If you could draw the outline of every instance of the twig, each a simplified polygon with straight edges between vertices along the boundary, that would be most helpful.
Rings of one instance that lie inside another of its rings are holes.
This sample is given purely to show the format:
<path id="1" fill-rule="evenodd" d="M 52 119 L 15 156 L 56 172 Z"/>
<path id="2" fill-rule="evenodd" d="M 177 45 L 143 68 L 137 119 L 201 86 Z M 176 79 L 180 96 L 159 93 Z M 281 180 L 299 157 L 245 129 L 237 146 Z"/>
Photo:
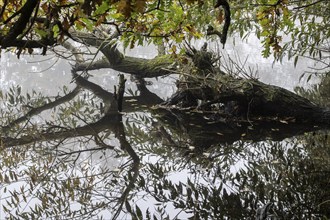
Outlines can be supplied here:
<path id="1" fill-rule="evenodd" d="M 297 10 L 298 8 L 298 10 L 302 8 L 310 7 L 311 6 L 319 3 L 325 1 L 325 0 L 318 0 L 318 1 L 308 4 L 296 7 L 292 8 L 295 10 Z M 327 1 L 329 0 L 326 0 Z"/>

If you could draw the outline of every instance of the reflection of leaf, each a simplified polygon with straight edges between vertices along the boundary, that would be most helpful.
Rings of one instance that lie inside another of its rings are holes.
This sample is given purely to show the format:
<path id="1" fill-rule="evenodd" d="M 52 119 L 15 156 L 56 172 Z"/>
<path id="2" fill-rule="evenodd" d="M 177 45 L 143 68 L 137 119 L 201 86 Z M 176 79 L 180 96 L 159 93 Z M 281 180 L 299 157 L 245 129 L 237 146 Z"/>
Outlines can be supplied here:
<path id="1" fill-rule="evenodd" d="M 132 213 L 132 210 L 130 205 L 128 201 L 126 199 L 125 204 L 126 210 L 130 213 Z"/>
<path id="2" fill-rule="evenodd" d="M 298 66 L 297 65 L 298 60 L 299 56 L 297 55 L 294 59 L 294 67 Z M 302 73 L 302 75 L 301 78 L 303 75 Z"/>
<path id="3" fill-rule="evenodd" d="M 139 220 L 140 218 L 142 220 L 143 219 L 143 215 L 141 210 L 136 204 L 136 214 Z"/>

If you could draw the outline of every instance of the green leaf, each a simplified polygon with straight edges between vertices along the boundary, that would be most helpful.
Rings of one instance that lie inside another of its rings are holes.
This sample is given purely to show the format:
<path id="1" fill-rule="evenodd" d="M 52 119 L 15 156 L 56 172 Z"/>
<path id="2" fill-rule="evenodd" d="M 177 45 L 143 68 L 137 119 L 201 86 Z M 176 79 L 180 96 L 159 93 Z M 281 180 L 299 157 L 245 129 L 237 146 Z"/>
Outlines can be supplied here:
<path id="1" fill-rule="evenodd" d="M 47 30 L 41 29 L 35 29 L 35 32 L 42 38 L 46 37 L 48 35 L 46 31 Z"/>
<path id="2" fill-rule="evenodd" d="M 97 8 L 95 11 L 96 16 L 98 14 L 104 14 L 108 9 L 109 11 L 109 5 L 107 1 L 102 1 L 102 4 L 98 7 Z"/>
<path id="3" fill-rule="evenodd" d="M 59 34 L 60 29 L 59 29 L 58 25 L 54 25 L 52 29 L 53 33 L 54 33 L 54 37 L 57 37 Z"/>

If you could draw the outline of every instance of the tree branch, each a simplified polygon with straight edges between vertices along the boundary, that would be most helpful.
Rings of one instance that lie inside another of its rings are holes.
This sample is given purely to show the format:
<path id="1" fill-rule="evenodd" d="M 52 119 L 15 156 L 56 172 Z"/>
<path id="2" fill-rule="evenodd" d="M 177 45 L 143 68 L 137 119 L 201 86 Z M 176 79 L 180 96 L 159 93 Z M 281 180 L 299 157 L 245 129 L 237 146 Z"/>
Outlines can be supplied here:
<path id="1" fill-rule="evenodd" d="M 78 40 L 79 42 L 83 42 L 87 45 L 95 47 L 99 49 L 105 56 L 108 62 L 108 64 L 103 58 L 95 63 L 83 63 L 75 66 L 75 71 L 82 71 L 94 69 L 105 68 L 110 68 L 114 70 L 130 74 L 137 75 L 144 78 L 161 76 L 173 73 L 167 69 L 173 69 L 172 64 L 176 61 L 169 56 L 163 56 L 157 57 L 153 59 L 148 59 L 125 56 L 117 49 L 116 44 L 112 43 L 110 38 L 107 39 L 103 38 L 101 39 L 92 34 L 88 33 L 84 33 L 76 31 L 72 31 L 72 36 Z"/>
<path id="2" fill-rule="evenodd" d="M 214 8 L 218 8 L 218 7 L 222 6 L 225 12 L 225 21 L 224 26 L 222 32 L 222 34 L 214 33 L 216 34 L 220 37 L 220 41 L 223 45 L 223 48 L 226 42 L 228 31 L 230 25 L 231 19 L 230 7 L 227 1 L 228 0 L 217 0 L 216 5 L 215 4 Z M 207 35 L 211 35 L 208 33 L 207 31 Z"/>
<path id="3" fill-rule="evenodd" d="M 11 42 L 17 40 L 18 35 L 22 34 L 27 25 L 30 20 L 32 14 L 34 10 L 37 6 L 39 2 L 38 0 L 28 0 L 25 4 L 20 11 L 21 16 L 18 19 L 14 24 L 7 35 L 2 39 L 1 40 L 1 46 L 2 48 L 6 48 L 13 45 Z"/>
<path id="4" fill-rule="evenodd" d="M 316 1 L 312 3 L 300 6 L 292 8 L 294 9 L 292 10 L 298 10 L 296 9 L 300 10 L 299 9 L 308 7 L 312 6 L 321 2 L 324 2 L 328 0 L 319 0 L 317 1 Z"/>

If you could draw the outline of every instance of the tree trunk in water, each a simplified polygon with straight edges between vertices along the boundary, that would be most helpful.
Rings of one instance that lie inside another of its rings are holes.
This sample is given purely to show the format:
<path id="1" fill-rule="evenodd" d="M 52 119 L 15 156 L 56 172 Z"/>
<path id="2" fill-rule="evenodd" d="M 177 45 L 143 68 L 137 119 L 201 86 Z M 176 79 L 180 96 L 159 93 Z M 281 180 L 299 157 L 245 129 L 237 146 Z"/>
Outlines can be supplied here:
<path id="1" fill-rule="evenodd" d="M 253 79 L 239 79 L 224 75 L 220 75 L 213 78 L 203 79 L 202 83 L 199 87 L 194 83 L 190 83 L 189 87 L 178 91 L 167 103 L 182 106 L 183 102 L 185 107 L 192 106 L 198 107 L 201 109 L 211 109 L 213 104 L 220 104 L 223 108 L 224 113 L 230 113 L 226 108 L 238 109 L 240 116 L 251 117 L 261 116 L 282 117 L 291 117 L 300 122 L 314 122 L 324 124 L 330 124 L 330 111 L 316 105 L 307 99 L 285 89 L 272 85 L 268 85 Z M 196 106 L 196 100 L 200 100 L 203 104 Z"/>
<path id="2" fill-rule="evenodd" d="M 219 70 L 219 68 L 213 66 L 214 60 L 214 55 L 206 50 L 206 45 L 203 49 L 199 51 L 193 48 L 187 49 L 187 56 L 181 60 L 190 60 L 185 68 L 180 62 L 169 55 L 162 56 L 151 59 L 146 59 L 130 57 L 125 56 L 116 48 L 116 44 L 112 43 L 108 40 L 102 39 L 84 33 L 76 32 L 72 34 L 82 40 L 85 44 L 98 47 L 106 57 L 94 63 L 81 63 L 74 68 L 77 71 L 89 70 L 101 68 L 110 68 L 142 78 L 154 77 L 180 72 L 184 74 L 179 83 L 178 92 L 171 97 L 165 104 L 179 105 L 177 107 L 185 107 L 198 108 L 200 110 L 211 110 L 216 104 L 220 113 L 224 113 L 230 116 L 243 116 L 247 119 L 260 116 L 267 117 L 277 117 L 284 118 L 289 117 L 298 122 L 310 122 L 324 124 L 330 124 L 330 114 L 329 110 L 321 108 L 308 100 L 294 93 L 279 87 L 265 84 L 253 79 L 248 79 L 236 78 L 225 74 Z M 181 65 L 181 70 L 176 68 Z"/>

